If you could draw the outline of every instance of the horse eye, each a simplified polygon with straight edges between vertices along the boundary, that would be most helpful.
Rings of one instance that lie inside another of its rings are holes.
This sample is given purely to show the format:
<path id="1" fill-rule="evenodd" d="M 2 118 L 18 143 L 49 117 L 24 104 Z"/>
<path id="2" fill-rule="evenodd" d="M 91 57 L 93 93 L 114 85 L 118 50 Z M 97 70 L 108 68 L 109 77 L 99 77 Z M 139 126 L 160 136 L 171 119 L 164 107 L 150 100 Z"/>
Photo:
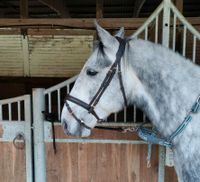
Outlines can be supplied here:
<path id="1" fill-rule="evenodd" d="M 92 69 L 89 69 L 86 71 L 87 75 L 91 76 L 95 76 L 98 72 L 97 71 Z"/>

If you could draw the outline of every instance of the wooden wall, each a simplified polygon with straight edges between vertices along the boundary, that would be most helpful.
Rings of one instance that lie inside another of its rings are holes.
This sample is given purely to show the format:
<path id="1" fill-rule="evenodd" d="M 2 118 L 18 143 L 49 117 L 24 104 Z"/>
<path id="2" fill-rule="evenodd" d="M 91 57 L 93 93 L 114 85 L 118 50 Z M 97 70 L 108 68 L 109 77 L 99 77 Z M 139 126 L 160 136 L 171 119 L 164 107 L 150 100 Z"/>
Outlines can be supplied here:
<path id="1" fill-rule="evenodd" d="M 92 50 L 93 40 L 93 35 L 54 35 L 45 35 L 47 34 L 39 35 L 28 35 L 24 37 L 23 35 L 0 35 L 0 76 L 8 76 L 15 77 L 13 76 L 23 77 L 69 77 L 73 76 L 78 73 L 85 62 Z"/>
<path id="2" fill-rule="evenodd" d="M 153 146 L 153 152 L 151 164 L 151 168 L 146 168 L 147 145 L 143 144 L 139 145 L 127 144 L 97 144 L 75 143 L 57 143 L 57 152 L 55 155 L 53 151 L 52 143 L 46 143 L 46 153 L 47 175 L 47 182 L 116 182 L 157 182 L 158 166 L 158 146 Z M 129 132 L 125 133 L 114 131 L 99 130 L 94 129 L 90 138 L 113 139 L 117 139 L 138 140 L 139 138 L 133 133 Z M 176 175 L 173 168 L 166 168 L 165 182 L 177 182 Z M 63 133 L 62 129 L 60 127 L 56 127 L 56 138 L 66 138 Z"/>
<path id="3" fill-rule="evenodd" d="M 0 142 L 0 182 L 25 182 L 26 180 L 26 174 L 25 155 L 25 150 L 17 149 L 13 146 L 12 142 Z"/>
<path id="4" fill-rule="evenodd" d="M 69 30 L 49 30 L 51 29 L 43 30 L 38 30 L 38 31 L 30 29 L 26 38 L 18 32 L 15 32 L 15 35 L 5 35 L 5 31 L 3 35 L 0 35 L 0 76 L 15 76 L 38 77 L 70 77 L 78 73 L 84 64 L 90 54 L 92 50 L 93 44 L 93 40 L 95 35 L 95 31 L 89 30 L 88 31 L 84 30 L 74 31 L 70 32 Z M 190 33 L 187 33 L 186 57 L 192 59 L 192 37 Z M 177 31 L 177 44 L 176 51 L 181 52 L 182 47 L 182 43 L 183 27 L 180 26 Z M 200 41 L 197 41 L 197 49 L 196 54 L 197 62 L 200 63 Z M 148 39 L 154 41 L 154 30 L 153 26 L 149 28 L 149 32 Z M 127 35 L 131 35 L 136 30 L 127 30 Z M 193 26 L 198 30 L 200 29 L 199 25 Z M 159 26 L 159 35 L 163 34 L 162 33 Z M 159 36 L 159 42 L 161 42 L 161 36 Z M 142 33 L 140 37 L 145 37 Z M 170 33 L 172 38 L 172 30 Z M 171 42 L 169 47 L 172 47 Z"/>

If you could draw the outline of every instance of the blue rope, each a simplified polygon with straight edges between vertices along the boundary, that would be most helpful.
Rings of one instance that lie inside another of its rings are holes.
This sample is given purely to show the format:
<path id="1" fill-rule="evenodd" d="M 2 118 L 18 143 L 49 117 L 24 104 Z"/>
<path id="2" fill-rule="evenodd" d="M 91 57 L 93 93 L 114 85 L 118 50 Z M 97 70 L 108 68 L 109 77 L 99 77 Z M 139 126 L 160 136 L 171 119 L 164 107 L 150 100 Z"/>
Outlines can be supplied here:
<path id="1" fill-rule="evenodd" d="M 152 130 L 145 128 L 141 126 L 137 128 L 136 131 L 139 137 L 145 141 L 146 141 L 152 144 L 156 144 L 168 147 L 172 147 L 171 142 L 169 142 L 163 138 L 161 138 L 156 134 L 154 133 L 156 132 L 152 132 Z"/>
<path id="2" fill-rule="evenodd" d="M 192 119 L 192 116 L 191 115 L 187 115 L 181 125 L 176 129 L 174 133 L 172 133 L 172 135 L 166 139 L 167 141 L 171 143 L 175 137 L 181 133 L 186 127 Z"/>
<path id="3" fill-rule="evenodd" d="M 193 105 L 192 110 L 192 112 L 195 113 L 199 112 L 200 108 L 200 103 L 198 102 L 197 102 Z"/>

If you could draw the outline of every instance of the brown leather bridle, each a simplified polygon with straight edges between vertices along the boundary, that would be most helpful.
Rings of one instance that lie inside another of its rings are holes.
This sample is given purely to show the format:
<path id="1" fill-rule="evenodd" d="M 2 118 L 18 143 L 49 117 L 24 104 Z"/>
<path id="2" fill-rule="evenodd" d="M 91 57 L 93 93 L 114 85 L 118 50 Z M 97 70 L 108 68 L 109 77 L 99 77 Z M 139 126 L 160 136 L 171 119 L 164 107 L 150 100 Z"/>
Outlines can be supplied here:
<path id="1" fill-rule="evenodd" d="M 80 119 L 74 114 L 71 108 L 68 103 L 68 101 L 69 101 L 78 105 L 85 109 L 97 119 L 97 122 L 102 122 L 103 120 L 102 118 L 101 120 L 95 111 L 95 107 L 98 103 L 101 97 L 112 80 L 117 70 L 118 70 L 118 75 L 120 86 L 120 87 L 124 101 L 125 106 L 127 106 L 127 101 L 124 87 L 122 79 L 121 70 L 121 66 L 120 62 L 125 50 L 127 39 L 123 39 L 119 37 L 116 37 L 119 43 L 119 47 L 117 52 L 116 55 L 116 59 L 107 73 L 106 76 L 100 86 L 100 87 L 92 99 L 89 104 L 88 104 L 81 100 L 68 94 L 66 98 L 66 100 L 65 104 L 69 112 L 76 121 L 82 126 L 90 130 L 92 129 L 91 127 L 87 125 Z"/>

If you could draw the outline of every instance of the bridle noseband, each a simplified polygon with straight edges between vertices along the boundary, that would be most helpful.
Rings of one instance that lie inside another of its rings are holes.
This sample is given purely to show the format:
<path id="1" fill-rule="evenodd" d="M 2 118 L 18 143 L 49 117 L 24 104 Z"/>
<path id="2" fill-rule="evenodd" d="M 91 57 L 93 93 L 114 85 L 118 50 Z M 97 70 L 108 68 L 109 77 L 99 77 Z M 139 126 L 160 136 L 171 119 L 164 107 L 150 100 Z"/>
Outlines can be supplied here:
<path id="1" fill-rule="evenodd" d="M 88 129 L 93 129 L 87 125 L 80 119 L 74 114 L 68 102 L 69 101 L 78 105 L 85 109 L 97 119 L 97 122 L 101 122 L 104 120 L 99 118 L 99 117 L 94 110 L 99 101 L 106 89 L 109 85 L 113 78 L 118 68 L 118 75 L 120 86 L 120 87 L 124 101 L 125 106 L 127 106 L 127 101 L 124 87 L 122 79 L 121 70 L 121 66 L 120 62 L 122 57 L 124 53 L 127 40 L 119 37 L 116 37 L 119 43 L 119 47 L 117 52 L 116 55 L 116 59 L 115 61 L 110 68 L 106 75 L 106 76 L 100 86 L 100 87 L 92 99 L 89 104 L 88 104 L 81 100 L 68 94 L 66 98 L 66 100 L 65 104 L 69 112 L 76 121 L 82 126 Z"/>

